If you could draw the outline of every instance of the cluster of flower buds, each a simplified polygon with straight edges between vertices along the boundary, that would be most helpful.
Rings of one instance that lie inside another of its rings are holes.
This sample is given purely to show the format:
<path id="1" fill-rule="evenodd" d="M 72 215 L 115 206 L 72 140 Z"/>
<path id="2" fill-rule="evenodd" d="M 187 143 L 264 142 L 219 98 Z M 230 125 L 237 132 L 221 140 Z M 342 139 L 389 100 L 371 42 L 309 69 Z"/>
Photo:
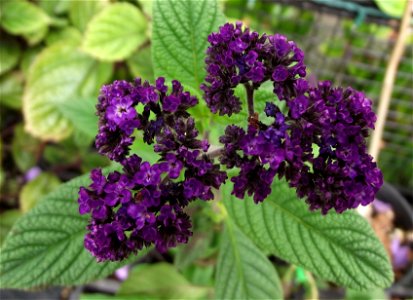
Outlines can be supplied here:
<path id="1" fill-rule="evenodd" d="M 158 250 L 163 251 L 180 243 L 186 243 L 191 233 L 191 223 L 189 217 L 183 210 L 193 199 L 209 200 L 213 198 L 212 188 L 219 188 L 228 176 L 206 154 L 209 147 L 208 141 L 199 140 L 194 120 L 187 111 L 199 101 L 184 90 L 178 81 L 172 81 L 172 90 L 169 94 L 163 78 L 157 78 L 155 86 L 137 79 L 132 83 L 124 81 L 117 81 L 102 88 L 98 106 L 99 128 L 96 143 L 99 152 L 120 163 L 123 167 L 122 172 L 115 171 L 105 176 L 98 169 L 91 172 L 91 183 L 89 187 L 81 187 L 79 194 L 80 214 L 91 213 L 92 218 L 88 227 L 88 232 L 85 238 L 85 247 L 99 260 L 120 260 L 146 246 L 154 244 Z M 154 151 L 160 155 L 159 161 L 151 165 L 135 154 L 129 156 L 129 147 L 134 141 L 134 129 L 143 131 L 143 140 L 149 144 L 154 143 Z"/>
<path id="2" fill-rule="evenodd" d="M 194 199 L 213 200 L 213 188 L 217 189 L 227 180 L 227 173 L 221 169 L 221 165 L 227 169 L 238 168 L 240 173 L 230 179 L 234 184 L 232 194 L 241 199 L 248 193 L 259 204 L 271 194 L 271 185 L 276 177 L 285 178 L 300 198 L 305 198 L 311 209 L 321 209 L 323 215 L 333 208 L 340 213 L 347 209 L 370 203 L 382 184 L 382 174 L 366 151 L 365 140 L 376 119 L 371 107 L 371 102 L 363 94 L 352 89 L 335 88 L 328 82 L 321 82 L 312 88 L 305 79 L 306 71 L 303 52 L 293 42 L 278 34 L 266 36 L 243 28 L 241 23 L 223 25 L 218 32 L 210 34 L 206 62 L 207 76 L 201 88 L 208 106 L 212 112 L 227 115 L 239 113 L 243 109 L 239 98 L 235 97 L 234 90 L 239 84 L 246 87 L 249 117 L 246 128 L 230 124 L 220 138 L 223 148 L 210 154 L 208 141 L 199 139 L 195 121 L 187 110 L 199 103 L 198 99 L 185 92 L 179 81 L 173 81 L 169 90 L 163 77 L 157 78 L 155 86 L 137 79 L 133 82 L 117 81 L 102 88 L 97 109 L 99 128 L 96 145 L 100 153 L 121 164 L 123 168 L 106 176 L 98 169 L 91 172 L 91 183 L 89 187 L 82 187 L 79 192 L 80 214 L 92 214 L 85 240 L 85 247 L 99 260 L 121 260 L 145 246 L 154 245 L 161 251 L 188 241 L 191 234 L 191 221 L 183 209 Z M 271 81 L 274 88 L 274 97 L 286 103 L 287 111 L 281 111 L 276 101 L 267 102 L 264 111 L 267 117 L 265 122 L 258 119 L 258 113 L 254 111 L 254 93 L 265 81 Z M 136 131 L 142 131 L 144 143 L 152 144 L 160 159 L 154 164 L 144 161 L 136 154 L 130 155 L 130 148 L 136 135 Z"/>
<path id="3" fill-rule="evenodd" d="M 371 103 L 363 94 L 352 89 L 335 88 L 328 82 L 321 82 L 314 88 L 305 80 L 306 70 L 303 53 L 293 42 L 278 34 L 270 36 L 259 34 L 243 28 L 241 22 L 234 25 L 226 24 L 220 28 L 219 32 L 209 35 L 210 46 L 207 52 L 207 72 L 206 83 L 202 86 L 207 104 L 213 113 L 228 114 L 237 113 L 242 109 L 239 99 L 235 98 L 233 91 L 240 83 L 246 86 L 250 118 L 248 128 L 244 129 L 235 125 L 229 125 L 220 140 L 224 145 L 223 155 L 219 160 L 229 168 L 236 167 L 240 169 L 239 174 L 231 179 L 234 183 L 232 194 L 242 199 L 246 192 L 254 197 L 255 202 L 263 201 L 271 192 L 271 186 L 275 177 L 286 178 L 290 186 L 296 188 L 298 197 L 305 198 L 311 209 L 321 209 L 323 215 L 333 208 L 340 213 L 348 209 L 373 202 L 375 194 L 382 185 L 382 174 L 367 152 L 365 139 L 368 135 L 368 130 L 373 128 L 376 117 L 372 110 Z M 275 95 L 278 99 L 286 102 L 288 111 L 282 113 L 276 103 L 268 102 L 264 111 L 267 116 L 273 118 L 272 124 L 266 124 L 257 119 L 258 114 L 253 111 L 253 93 L 267 80 L 273 81 Z"/>

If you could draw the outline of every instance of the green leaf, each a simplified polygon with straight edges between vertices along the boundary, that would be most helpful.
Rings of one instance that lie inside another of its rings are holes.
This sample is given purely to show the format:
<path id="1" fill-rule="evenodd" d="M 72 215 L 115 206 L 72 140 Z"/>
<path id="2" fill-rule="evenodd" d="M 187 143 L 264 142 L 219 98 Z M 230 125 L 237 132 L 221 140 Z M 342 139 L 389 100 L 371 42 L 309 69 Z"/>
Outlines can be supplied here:
<path id="1" fill-rule="evenodd" d="M 38 46 L 34 47 L 33 47 L 26 49 L 23 53 L 22 58 L 20 62 L 20 69 L 23 73 L 25 77 L 27 77 L 29 72 L 29 69 L 31 65 L 34 61 L 35 59 L 42 49 L 42 47 Z"/>
<path id="2" fill-rule="evenodd" d="M 0 77 L 0 104 L 14 109 L 20 109 L 22 104 L 23 86 L 23 76 L 19 73 L 15 72 L 10 74 L 6 74 Z"/>
<path id="3" fill-rule="evenodd" d="M 360 215 L 350 211 L 340 214 L 332 212 L 324 216 L 319 212 L 310 212 L 304 201 L 297 198 L 294 189 L 289 188 L 285 181 L 277 181 L 273 186 L 273 193 L 263 203 L 256 205 L 249 196 L 243 201 L 230 195 L 231 188 L 228 184 L 223 191 L 224 201 L 230 216 L 243 232 L 249 237 L 263 250 L 273 253 L 281 258 L 306 269 L 323 278 L 354 289 L 366 289 L 374 287 L 388 287 L 393 281 L 392 269 L 386 252 L 370 226 Z"/>
<path id="4" fill-rule="evenodd" d="M 190 284 L 172 265 L 165 263 L 149 264 L 140 265 L 133 269 L 126 280 L 122 284 L 118 292 L 117 296 L 129 296 L 136 295 L 138 298 L 143 297 L 147 299 L 205 299 L 209 291 L 209 289 L 205 287 L 195 286 Z"/>
<path id="5" fill-rule="evenodd" d="M 17 64 L 20 57 L 20 47 L 18 43 L 15 39 L 10 37 L 6 37 L 3 33 L 0 37 L 0 56 L 1 60 L 0 67 L 0 75 L 5 73 L 13 68 Z"/>
<path id="6" fill-rule="evenodd" d="M 2 4 L 2 11 L 1 24 L 4 29 L 9 33 L 19 35 L 24 34 L 33 33 L 48 25 L 50 19 L 47 14 L 38 7 L 32 3 L 27 1 L 19 0 L 15 0 L 13 1 L 4 1 Z"/>
<path id="7" fill-rule="evenodd" d="M 70 2 L 69 13 L 69 18 L 73 25 L 79 29 L 83 34 L 89 22 L 93 17 L 96 14 L 104 8 L 109 4 L 107 0 L 84 1 L 82 0 L 73 0 Z"/>
<path id="8" fill-rule="evenodd" d="M 96 109 L 97 99 L 93 98 L 86 98 L 84 99 L 78 98 L 71 101 L 67 101 L 62 103 L 59 107 L 60 110 L 63 115 L 72 122 L 76 130 L 81 132 L 85 134 L 88 139 L 93 139 L 96 135 L 98 131 L 98 118 L 96 114 Z"/>
<path id="9" fill-rule="evenodd" d="M 56 187 L 60 185 L 60 181 L 54 174 L 48 173 L 40 173 L 36 178 L 24 185 L 20 193 L 20 197 L 19 201 L 20 205 L 20 208 L 23 213 L 26 213 L 34 207 L 42 197 L 46 195 L 56 189 Z"/>
<path id="10" fill-rule="evenodd" d="M 217 265 L 216 279 L 215 288 L 216 298 L 221 299 L 281 299 L 283 294 L 279 278 L 272 264 L 262 252 L 253 243 L 249 238 L 244 235 L 230 219 L 228 219 L 221 239 L 221 243 Z"/>
<path id="11" fill-rule="evenodd" d="M 25 131 L 22 124 L 18 124 L 14 129 L 14 135 L 12 143 L 12 148 L 11 150 L 14 162 L 20 171 L 25 172 L 36 164 L 36 156 L 39 150 L 40 142 Z"/>
<path id="12" fill-rule="evenodd" d="M 152 51 L 154 68 L 156 77 L 163 76 L 169 80 L 176 79 L 182 82 L 185 87 L 194 89 L 199 94 L 199 88 L 205 77 L 205 53 L 208 45 L 207 36 L 212 32 L 217 30 L 219 26 L 224 23 L 224 18 L 222 13 L 218 7 L 217 1 L 204 0 L 194 1 L 186 1 L 158 0 L 153 3 L 153 18 Z"/>
<path id="13" fill-rule="evenodd" d="M 0 214 L 0 247 L 2 246 L 5 240 L 8 233 L 11 229 L 13 225 L 16 221 L 22 214 L 18 209 L 11 209 L 13 210 L 8 210 Z"/>
<path id="14" fill-rule="evenodd" d="M 147 27 L 147 22 L 143 14 L 133 5 L 126 3 L 117 3 L 109 6 L 94 17 L 87 26 L 83 47 L 86 52 L 99 59 L 109 61 L 121 60 L 130 56 L 134 50 L 144 43 L 146 39 L 145 35 Z"/>
<path id="15" fill-rule="evenodd" d="M 60 15 L 65 14 L 68 10 L 69 5 L 72 1 L 62 0 L 52 0 L 54 1 L 46 0 L 39 0 L 38 2 L 40 7 L 48 14 L 51 15 Z"/>
<path id="16" fill-rule="evenodd" d="M 140 77 L 151 82 L 154 82 L 154 74 L 152 62 L 151 57 L 151 47 L 146 47 L 137 51 L 129 57 L 126 63 L 131 73 L 135 77 Z"/>
<path id="17" fill-rule="evenodd" d="M 45 140 L 50 140 L 59 141 L 69 136 L 73 129 L 73 123 L 63 115 L 59 107 L 63 102 L 70 101 L 77 98 L 97 94 L 100 85 L 108 80 L 111 75 L 112 69 L 111 65 L 99 63 L 77 49 L 74 46 L 59 44 L 52 47 L 47 48 L 38 56 L 30 69 L 27 83 L 23 99 L 23 108 L 27 130 L 35 136 Z"/>
<path id="18" fill-rule="evenodd" d="M 94 257 L 84 248 L 83 241 L 89 216 L 79 214 L 77 200 L 79 187 L 90 184 L 89 174 L 71 180 L 62 185 L 55 191 L 44 198 L 29 212 L 17 221 L 8 235 L 1 251 L 0 272 L 0 279 L 1 288 L 28 288 L 51 285 L 72 285 L 81 284 L 107 276 L 115 270 L 128 262 L 105 262 L 97 263 Z M 146 251 L 141 251 L 139 255 L 143 255 Z"/>

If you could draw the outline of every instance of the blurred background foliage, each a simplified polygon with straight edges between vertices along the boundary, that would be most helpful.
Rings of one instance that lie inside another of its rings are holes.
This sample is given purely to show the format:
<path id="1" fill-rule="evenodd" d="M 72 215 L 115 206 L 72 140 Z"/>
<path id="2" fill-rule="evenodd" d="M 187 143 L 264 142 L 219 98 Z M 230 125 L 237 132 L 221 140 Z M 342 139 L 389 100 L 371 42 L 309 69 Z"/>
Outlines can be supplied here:
<path id="1" fill-rule="evenodd" d="M 131 79 L 138 76 L 154 81 L 151 49 L 152 1 L 66 0 L 2 0 L 0 4 L 0 121 L 1 132 L 0 149 L 1 155 L 0 178 L 0 245 L 15 220 L 32 208 L 41 197 L 54 189 L 57 185 L 94 168 L 108 166 L 110 161 L 96 153 L 93 142 L 97 129 L 95 106 L 100 87 L 116 79 Z M 356 14 L 337 13 L 324 6 L 313 6 L 317 1 L 268 1 L 233 0 L 220 2 L 229 20 L 241 20 L 258 32 L 278 32 L 296 41 L 306 54 L 306 60 L 312 80 L 332 80 L 335 84 L 350 85 L 364 92 L 377 104 L 389 54 L 395 40 L 397 23 L 385 17 L 370 20 Z M 188 244 L 173 250 L 175 269 L 165 264 L 146 265 L 134 269 L 119 292 L 119 299 L 130 299 L 130 291 L 154 297 L 154 291 L 166 290 L 178 298 L 190 288 L 195 299 L 210 297 L 214 270 L 213 265 L 217 258 L 220 215 L 209 206 L 198 205 L 191 207 L 193 213 L 202 211 L 194 221 L 195 235 Z M 413 38 L 411 38 L 400 65 L 384 135 L 383 147 L 378 161 L 386 179 L 407 192 L 413 188 L 413 102 L 413 81 L 412 74 Z M 315 282 L 312 275 L 281 263 L 280 272 L 286 282 L 293 277 L 295 287 L 306 286 L 307 297 L 312 297 L 316 285 L 321 286 L 326 283 Z M 133 151 L 140 151 L 142 157 L 150 161 L 156 159 L 150 154 L 150 147 L 135 142 Z M 388 7 L 388 1 L 377 1 L 379 6 L 387 13 L 396 17 L 402 13 L 396 5 Z M 159 272 L 166 275 L 174 286 L 163 286 L 145 278 L 155 278 Z M 197 112 L 207 125 L 211 118 L 205 109 Z M 211 129 L 211 140 L 217 140 L 219 126 Z M 256 95 L 264 100 L 271 91 L 270 87 Z M 349 291 L 347 299 L 359 299 L 360 294 Z M 84 295 L 82 299 L 104 299 L 99 296 Z M 233 117 L 230 121 L 239 122 L 243 115 Z M 166 261 L 172 262 L 172 258 L 167 256 Z M 383 291 L 376 291 L 365 298 Z"/>

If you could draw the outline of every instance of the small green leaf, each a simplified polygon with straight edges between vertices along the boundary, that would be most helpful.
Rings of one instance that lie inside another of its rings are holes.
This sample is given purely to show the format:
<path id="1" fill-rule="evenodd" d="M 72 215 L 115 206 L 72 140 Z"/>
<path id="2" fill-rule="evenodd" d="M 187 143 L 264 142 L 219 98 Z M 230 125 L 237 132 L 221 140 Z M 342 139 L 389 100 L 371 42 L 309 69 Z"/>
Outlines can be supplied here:
<path id="1" fill-rule="evenodd" d="M 14 131 L 14 135 L 12 143 L 12 153 L 13 159 L 15 163 L 20 171 L 25 172 L 36 164 L 36 160 L 37 160 L 36 156 L 38 153 L 40 142 L 25 131 L 22 124 L 20 124 L 15 127 Z"/>
<path id="2" fill-rule="evenodd" d="M 228 219 L 225 228 L 221 241 L 221 245 L 217 265 L 215 291 L 217 299 L 282 299 L 282 290 L 279 278 L 272 264 L 262 252 L 253 243 L 249 238 L 244 235 L 230 219 Z"/>
<path id="3" fill-rule="evenodd" d="M 319 212 L 311 212 L 303 200 L 299 200 L 296 195 L 294 189 L 289 188 L 285 181 L 277 181 L 273 186 L 273 193 L 262 204 L 255 204 L 252 199 L 248 197 L 243 201 L 231 196 L 231 186 L 227 185 L 224 189 L 223 193 L 224 202 L 231 217 L 241 230 L 263 250 L 273 253 L 281 258 L 306 269 L 323 278 L 354 289 L 366 289 L 374 287 L 389 287 L 393 280 L 393 272 L 386 252 L 370 226 L 360 215 L 350 211 L 340 214 L 332 212 L 324 216 Z"/>
<path id="4" fill-rule="evenodd" d="M 87 26 L 83 47 L 86 52 L 99 59 L 109 61 L 121 60 L 130 56 L 139 46 L 143 44 L 146 39 L 145 35 L 147 27 L 147 22 L 143 14 L 133 5 L 126 3 L 117 3 L 109 6 L 94 17 Z"/>
<path id="5" fill-rule="evenodd" d="M 20 197 L 19 201 L 20 205 L 20 208 L 23 213 L 26 213 L 34 207 L 41 198 L 54 190 L 60 184 L 60 180 L 53 174 L 49 173 L 40 173 L 36 178 L 24 185 L 20 193 Z"/>
<path id="6" fill-rule="evenodd" d="M 20 109 L 22 104 L 23 86 L 23 77 L 21 73 L 15 72 L 14 73 L 6 74 L 0 77 L 0 104 L 8 107 L 14 109 Z"/>
<path id="7" fill-rule="evenodd" d="M 200 84 L 204 81 L 205 73 L 205 53 L 208 45 L 207 36 L 212 32 L 218 30 L 218 27 L 224 23 L 224 18 L 222 13 L 218 7 L 217 1 L 204 0 L 194 1 L 186 1 L 156 0 L 153 5 L 153 17 L 152 52 L 154 68 L 156 77 L 163 76 L 169 80 L 176 79 L 182 82 L 185 88 L 191 88 L 199 93 Z"/>
<path id="8" fill-rule="evenodd" d="M 126 63 L 131 73 L 135 77 L 140 77 L 151 82 L 155 81 L 154 80 L 154 74 L 152 62 L 151 58 L 152 56 L 150 47 L 146 47 L 137 51 L 129 57 Z"/>
<path id="9" fill-rule="evenodd" d="M 15 39 L 11 37 L 6 37 L 3 33 L 0 37 L 0 56 L 1 60 L 0 67 L 0 75 L 5 73 L 13 68 L 17 64 L 20 57 L 20 47 L 18 43 Z"/>
<path id="10" fill-rule="evenodd" d="M 42 49 L 42 47 L 38 46 L 34 47 L 33 47 L 26 49 L 23 53 L 22 58 L 20 62 L 20 69 L 23 73 L 25 77 L 27 77 L 29 72 L 29 69 L 31 65 L 34 61 L 35 59 Z"/>
<path id="11" fill-rule="evenodd" d="M 195 286 L 190 284 L 172 265 L 165 263 L 156 263 L 158 264 L 146 265 L 140 265 L 131 271 L 127 280 L 123 282 L 118 292 L 117 296 L 130 296 L 135 295 L 138 297 L 142 297 L 152 299 L 205 299 L 209 291 L 209 289 L 205 287 Z"/>
<path id="12" fill-rule="evenodd" d="M 51 140 L 58 141 L 67 137 L 72 133 L 73 127 L 72 122 L 63 115 L 59 107 L 63 102 L 70 101 L 77 98 L 97 94 L 99 88 L 102 83 L 106 82 L 111 75 L 112 69 L 111 65 L 107 64 L 102 64 L 94 60 L 71 45 L 60 44 L 47 48 L 37 57 L 30 70 L 26 87 L 23 99 L 23 108 L 27 130 L 35 136 L 45 140 Z"/>
<path id="13" fill-rule="evenodd" d="M 72 122 L 75 129 L 85 134 L 88 139 L 93 139 L 96 135 L 98 131 L 98 118 L 96 114 L 96 109 L 97 99 L 93 98 L 87 98 L 83 99 L 77 98 L 71 101 L 67 101 L 62 103 L 59 107 L 59 109 L 64 116 Z"/>
<path id="14" fill-rule="evenodd" d="M 34 33 L 39 30 L 48 25 L 50 19 L 46 13 L 42 11 L 39 7 L 32 3 L 27 1 L 21 0 L 17 0 L 11 1 L 10 0 L 2 2 L 2 11 L 1 24 L 4 29 L 9 33 L 18 35 Z"/>
<path id="15" fill-rule="evenodd" d="M 18 209 L 11 209 L 13 210 L 8 210 L 0 214 L 0 247 L 2 246 L 5 240 L 8 233 L 11 229 L 13 225 L 22 214 Z"/>
<path id="16" fill-rule="evenodd" d="M 92 18 L 96 14 L 108 5 L 110 3 L 106 0 L 85 1 L 81 0 L 73 0 L 70 2 L 69 13 L 69 18 L 73 25 L 79 29 L 81 33 L 85 32 L 87 25 Z"/>
<path id="17" fill-rule="evenodd" d="M 38 2 L 40 7 L 48 14 L 51 15 L 60 15 L 65 14 L 68 10 L 69 5 L 72 1 L 62 0 L 52 0 L 54 1 L 46 0 L 39 0 Z"/>
<path id="18" fill-rule="evenodd" d="M 52 285 L 70 285 L 83 284 L 106 276 L 129 261 L 118 262 L 120 263 L 108 262 L 97 263 L 95 258 L 84 248 L 83 241 L 89 216 L 79 214 L 77 201 L 79 187 L 90 184 L 89 174 L 72 180 L 60 186 L 53 192 L 41 200 L 35 207 L 16 222 L 6 239 L 1 252 L 0 271 L 0 282 L 1 288 L 28 288 Z M 144 255 L 146 251 L 141 251 L 138 255 Z"/>

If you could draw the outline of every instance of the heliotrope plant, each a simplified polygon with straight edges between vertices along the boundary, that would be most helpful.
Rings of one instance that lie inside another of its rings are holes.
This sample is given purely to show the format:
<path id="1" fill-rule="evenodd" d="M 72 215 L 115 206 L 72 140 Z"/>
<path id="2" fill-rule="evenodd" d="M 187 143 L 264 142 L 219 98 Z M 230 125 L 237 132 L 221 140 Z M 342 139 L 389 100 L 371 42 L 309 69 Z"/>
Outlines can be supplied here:
<path id="1" fill-rule="evenodd" d="M 184 208 L 193 200 L 213 200 L 214 194 L 228 179 L 235 184 L 231 193 L 242 200 L 247 193 L 259 205 L 273 192 L 271 186 L 274 180 L 284 178 L 308 204 L 310 209 L 326 214 L 332 209 L 339 213 L 372 202 L 383 181 L 381 172 L 367 153 L 365 140 L 376 119 L 369 100 L 362 93 L 350 88 L 335 87 L 325 80 L 312 87 L 306 79 L 306 70 L 303 51 L 292 41 L 281 35 L 260 35 L 237 23 L 222 25 L 218 32 L 209 34 L 206 64 L 207 75 L 201 87 L 207 105 L 212 113 L 229 116 L 248 110 L 248 124 L 245 128 L 229 123 L 219 140 L 222 145 L 210 145 L 208 140 L 199 136 L 195 119 L 188 110 L 201 101 L 192 95 L 175 79 L 168 88 L 163 77 L 159 77 L 153 85 L 138 78 L 132 82 L 117 81 L 102 88 L 97 109 L 99 120 L 99 132 L 96 138 L 96 145 L 100 153 L 121 164 L 123 170 L 112 172 L 105 177 L 99 169 L 91 171 L 91 186 L 80 188 L 78 201 L 80 214 L 91 214 L 84 245 L 99 260 L 121 260 L 147 246 L 154 245 L 161 252 L 180 243 L 186 243 L 191 235 L 191 221 Z M 151 165 L 136 154 L 130 154 L 130 148 L 136 136 L 136 131 L 141 131 L 145 143 L 152 145 L 161 158 Z M 265 120 L 260 120 L 259 113 L 254 107 L 254 93 L 267 81 L 272 82 L 277 101 L 268 101 L 265 106 Z M 245 87 L 247 107 L 242 107 L 241 100 L 235 95 L 235 88 L 241 85 Z M 235 168 L 237 174 L 231 178 L 226 171 Z M 286 103 L 286 111 L 279 108 L 282 100 Z"/>

